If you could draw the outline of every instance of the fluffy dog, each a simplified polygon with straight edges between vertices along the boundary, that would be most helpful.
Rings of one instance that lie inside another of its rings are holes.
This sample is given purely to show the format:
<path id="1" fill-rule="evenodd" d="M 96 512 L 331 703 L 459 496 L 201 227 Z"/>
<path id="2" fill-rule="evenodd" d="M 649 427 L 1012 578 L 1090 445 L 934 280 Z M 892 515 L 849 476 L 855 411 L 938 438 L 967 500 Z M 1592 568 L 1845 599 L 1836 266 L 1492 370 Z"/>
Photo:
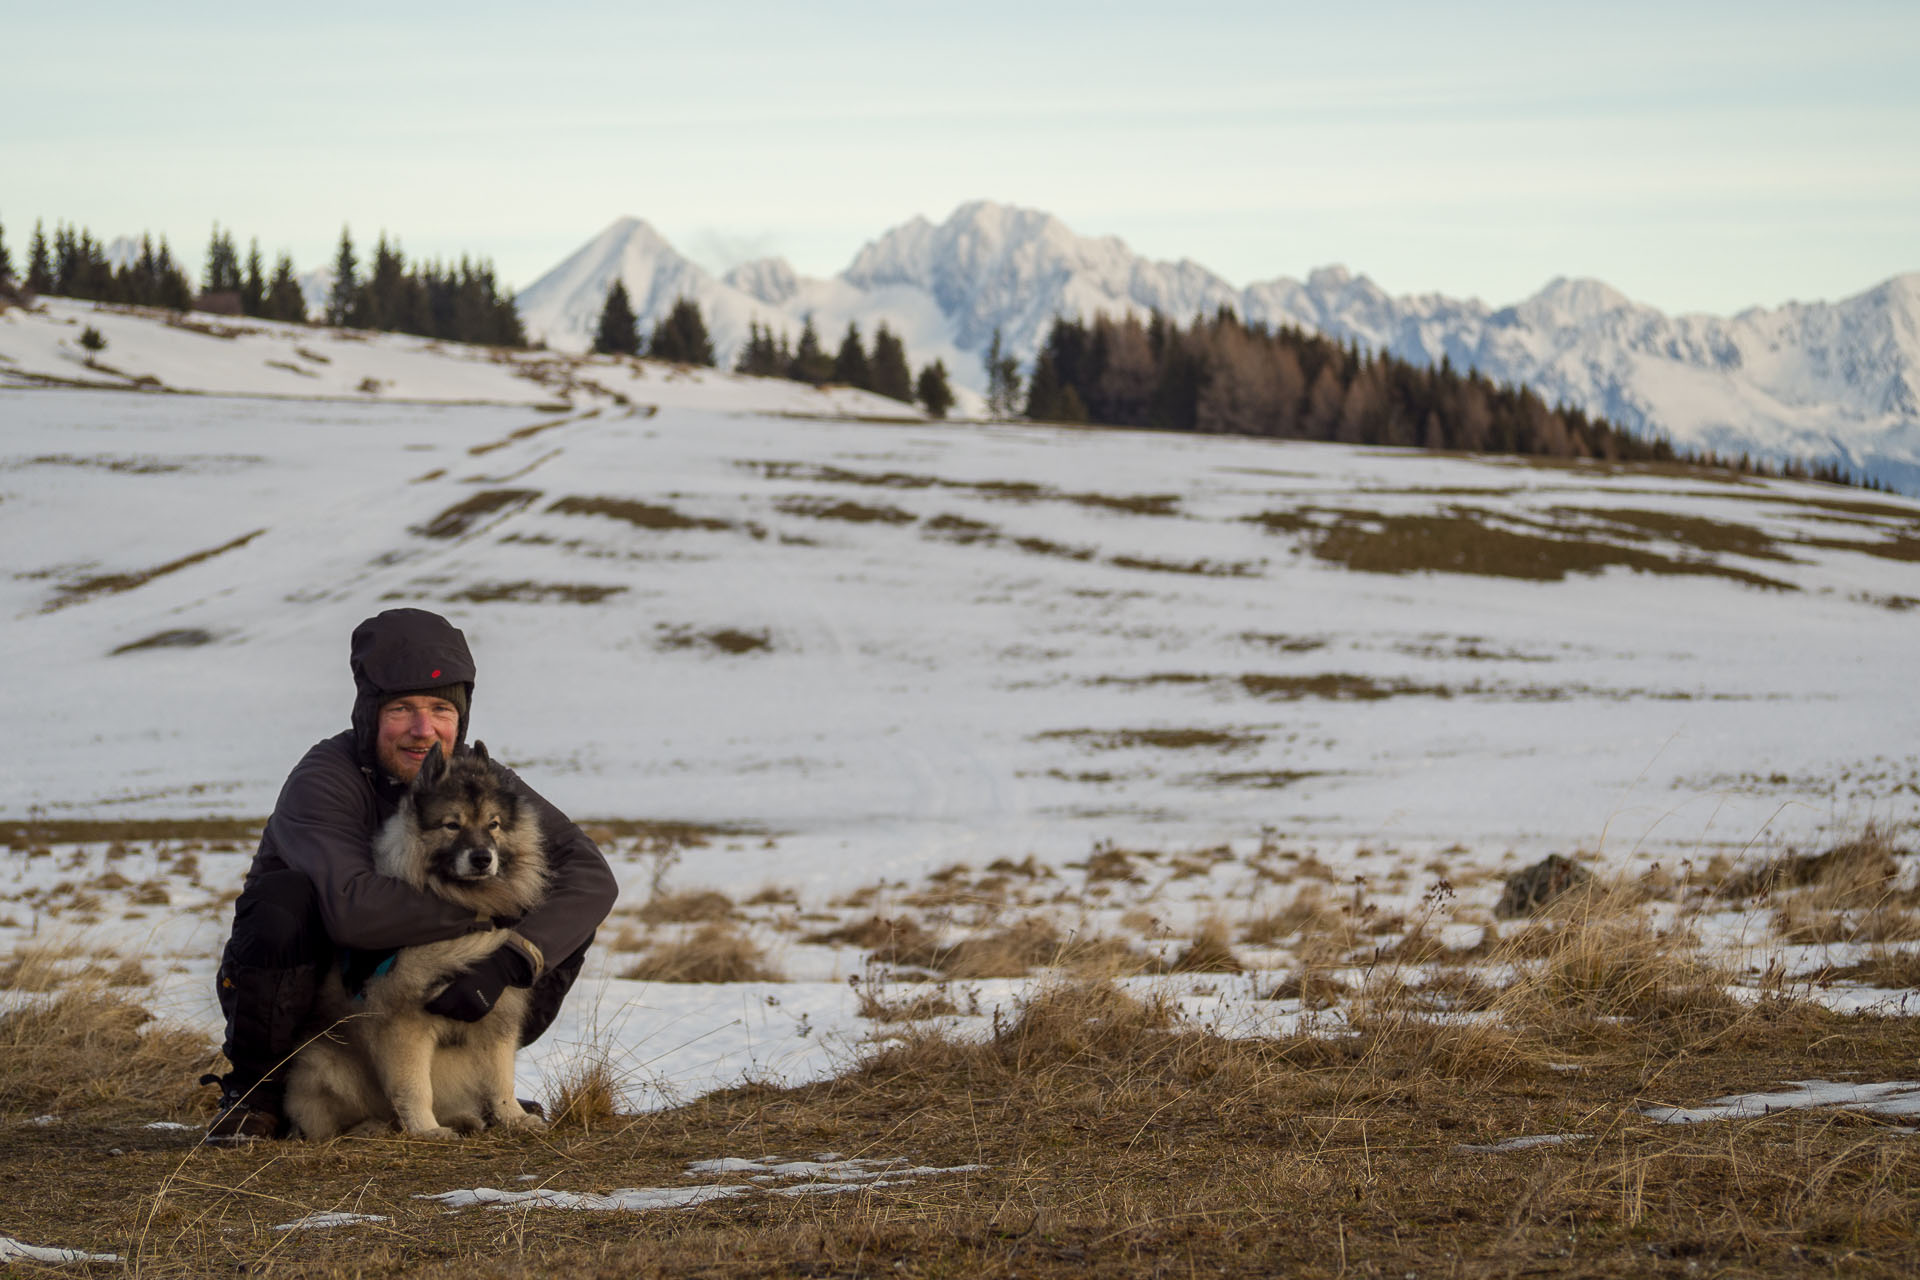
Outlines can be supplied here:
<path id="1" fill-rule="evenodd" d="M 511 986 L 478 1022 L 467 1023 L 425 1012 L 424 1006 L 456 975 L 515 936 L 507 929 L 491 929 L 401 950 L 354 994 L 339 966 L 329 971 L 316 1012 L 287 1078 L 285 1113 L 299 1133 L 311 1141 L 388 1132 L 394 1124 L 411 1137 L 448 1138 L 487 1127 L 542 1128 L 545 1122 L 525 1111 L 514 1096 L 513 1067 L 528 1002 L 528 991 Z M 476 741 L 472 753 L 447 761 L 435 745 L 394 814 L 374 839 L 376 869 L 488 917 L 522 916 L 544 897 L 548 869 L 536 813 L 512 788 L 507 774 Z"/>

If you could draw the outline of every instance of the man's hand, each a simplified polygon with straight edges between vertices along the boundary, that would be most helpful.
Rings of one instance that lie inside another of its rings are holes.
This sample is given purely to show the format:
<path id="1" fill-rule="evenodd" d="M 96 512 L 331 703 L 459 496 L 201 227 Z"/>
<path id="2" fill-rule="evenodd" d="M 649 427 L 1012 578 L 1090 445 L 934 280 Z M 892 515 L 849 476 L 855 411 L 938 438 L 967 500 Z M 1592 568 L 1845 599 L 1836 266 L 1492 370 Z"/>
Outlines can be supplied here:
<path id="1" fill-rule="evenodd" d="M 503 944 L 490 955 L 455 976 L 445 990 L 424 1005 L 426 1012 L 465 1022 L 476 1022 L 491 1010 L 507 986 L 530 987 L 534 978 L 531 963 L 516 947 Z"/>

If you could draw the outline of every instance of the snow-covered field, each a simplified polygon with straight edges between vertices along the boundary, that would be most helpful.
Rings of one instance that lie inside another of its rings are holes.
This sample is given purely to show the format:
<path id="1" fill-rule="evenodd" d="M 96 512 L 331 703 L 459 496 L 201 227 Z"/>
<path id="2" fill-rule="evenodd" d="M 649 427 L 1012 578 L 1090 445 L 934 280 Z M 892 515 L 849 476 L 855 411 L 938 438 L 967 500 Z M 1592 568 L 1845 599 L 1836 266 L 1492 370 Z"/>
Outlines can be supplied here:
<path id="1" fill-rule="evenodd" d="M 0 815 L 10 820 L 260 818 L 304 748 L 347 723 L 346 635 L 361 617 L 402 602 L 441 610 L 467 630 L 480 666 L 474 733 L 578 819 L 678 821 L 719 829 L 676 851 L 636 834 L 608 840 L 633 908 L 655 887 L 777 893 L 748 922 L 789 980 L 703 987 L 624 980 L 616 916 L 561 1027 L 526 1059 L 530 1076 L 557 1070 L 588 1041 L 611 1046 L 636 1104 L 652 1105 L 747 1074 L 795 1080 L 844 1066 L 861 1044 L 862 946 L 803 940 L 832 923 L 925 893 L 938 872 L 1032 859 L 1024 903 L 1069 900 L 1073 926 L 1171 947 L 1209 914 L 1232 920 L 1272 904 L 1258 865 L 1282 853 L 1411 910 L 1438 874 L 1489 906 L 1502 868 L 1558 850 L 1623 870 L 1780 848 L 1912 819 L 1920 778 L 1915 705 L 1901 687 L 1920 613 L 1920 503 L 1810 485 L 1176 435 L 872 420 L 889 401 L 657 366 L 505 357 L 391 337 L 352 340 L 278 326 L 228 339 L 59 303 L 46 316 L 0 315 L 0 459 L 0 621 L 10 679 L 0 697 Z M 236 843 L 57 844 L 0 860 L 0 949 L 64 941 L 146 959 L 162 1012 L 213 1025 L 210 974 L 247 853 Z M 1228 1026 L 1300 1015 L 1298 1002 L 1254 1001 L 1259 975 L 1188 982 L 1188 1007 Z M 191 396 L 19 385 L 55 374 L 77 381 L 154 378 Z M 69 319 L 99 326 L 113 378 L 81 365 Z M 296 344 L 320 355 L 301 394 L 271 361 Z M 1136 854 L 1128 877 L 1096 876 L 1088 854 L 1113 847 Z M 1018 985 L 989 980 L 965 993 L 986 1011 Z"/>

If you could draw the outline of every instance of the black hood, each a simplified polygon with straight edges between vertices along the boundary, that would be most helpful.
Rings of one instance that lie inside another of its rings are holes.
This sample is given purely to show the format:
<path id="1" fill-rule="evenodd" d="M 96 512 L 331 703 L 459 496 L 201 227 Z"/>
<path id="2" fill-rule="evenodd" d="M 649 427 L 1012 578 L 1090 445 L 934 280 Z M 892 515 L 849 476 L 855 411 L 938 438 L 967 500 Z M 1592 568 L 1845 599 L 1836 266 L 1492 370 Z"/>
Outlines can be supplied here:
<path id="1" fill-rule="evenodd" d="M 466 741 L 476 669 L 463 633 L 441 616 L 425 610 L 406 608 L 385 611 L 361 623 L 351 635 L 350 665 L 357 690 L 351 720 L 361 766 L 375 768 L 378 714 L 381 704 L 397 696 L 459 683 L 466 689 L 466 706 L 461 709 L 455 747 Z"/>

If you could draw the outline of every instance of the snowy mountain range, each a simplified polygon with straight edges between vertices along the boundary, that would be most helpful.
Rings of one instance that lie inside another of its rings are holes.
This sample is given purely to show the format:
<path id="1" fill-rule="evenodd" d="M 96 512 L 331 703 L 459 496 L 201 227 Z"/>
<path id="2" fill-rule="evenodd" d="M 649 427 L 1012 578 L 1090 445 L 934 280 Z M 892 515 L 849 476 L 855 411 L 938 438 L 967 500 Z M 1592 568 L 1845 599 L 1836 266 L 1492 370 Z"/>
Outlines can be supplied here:
<path id="1" fill-rule="evenodd" d="M 1683 445 L 1768 457 L 1834 461 L 1908 491 L 1920 491 L 1920 272 L 1904 274 L 1842 301 L 1750 309 L 1732 317 L 1663 314 L 1593 279 L 1555 279 L 1530 298 L 1506 307 L 1430 294 L 1398 297 L 1338 266 L 1238 288 L 1194 261 L 1162 262 L 1135 255 L 1118 237 L 1082 237 L 1051 214 L 978 200 L 959 207 L 940 225 L 917 217 L 869 243 L 831 280 L 800 276 L 784 259 L 757 259 L 716 278 L 637 218 L 621 218 L 518 295 L 529 336 L 559 350 L 586 350 L 612 280 L 623 280 L 645 332 L 683 295 L 700 303 L 722 362 L 730 361 L 755 321 L 795 337 L 809 315 L 830 351 L 851 322 L 868 337 L 882 321 L 902 337 L 914 366 L 939 358 L 962 387 L 981 388 L 981 356 L 996 328 L 1014 354 L 1030 360 L 1056 315 L 1162 313 L 1182 321 L 1229 306 L 1250 322 L 1299 326 L 1427 366 L 1443 359 L 1597 413 L 1638 432 L 1665 433 Z"/>

